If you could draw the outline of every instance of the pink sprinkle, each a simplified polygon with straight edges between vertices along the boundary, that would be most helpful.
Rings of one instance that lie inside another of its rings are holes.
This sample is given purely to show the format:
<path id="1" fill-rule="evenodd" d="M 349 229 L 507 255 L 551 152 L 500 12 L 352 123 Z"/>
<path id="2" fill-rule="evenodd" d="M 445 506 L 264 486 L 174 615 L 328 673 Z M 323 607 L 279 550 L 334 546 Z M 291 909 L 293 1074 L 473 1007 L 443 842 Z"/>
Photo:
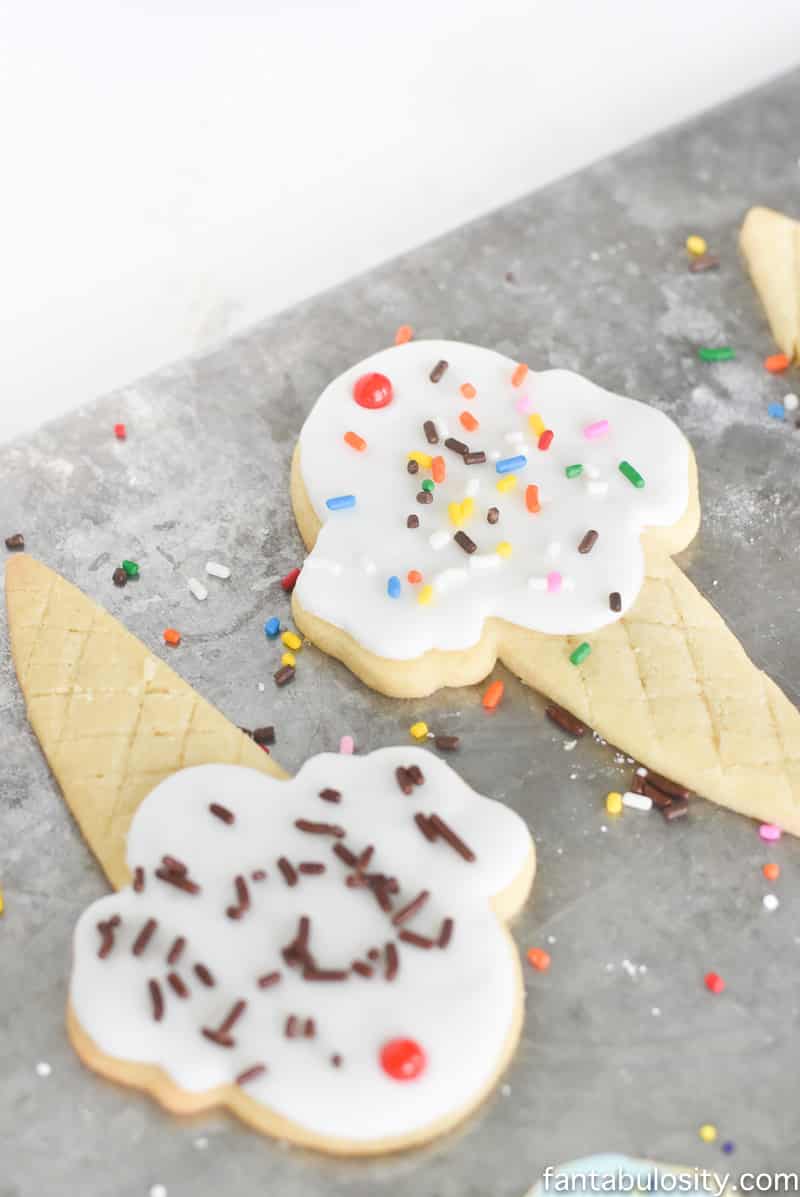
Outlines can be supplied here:
<path id="1" fill-rule="evenodd" d="M 547 589 L 549 593 L 557 593 L 561 591 L 563 580 L 562 575 L 556 571 L 552 571 L 547 576 Z"/>
<path id="2" fill-rule="evenodd" d="M 781 828 L 776 825 L 766 823 L 759 826 L 759 834 L 761 839 L 768 842 L 774 842 L 780 840 L 782 833 Z"/>
<path id="3" fill-rule="evenodd" d="M 529 396 L 525 395 L 521 395 L 515 402 L 516 411 L 522 414 L 530 412 L 531 408 L 531 400 Z"/>
<path id="4" fill-rule="evenodd" d="M 585 426 L 584 431 L 584 436 L 588 439 L 596 439 L 607 434 L 609 430 L 609 421 L 604 419 Z"/>
<path id="5" fill-rule="evenodd" d="M 354 753 L 355 744 L 353 737 L 349 735 L 341 736 L 339 747 L 339 752 L 342 754 L 346 754 L 350 755 Z"/>

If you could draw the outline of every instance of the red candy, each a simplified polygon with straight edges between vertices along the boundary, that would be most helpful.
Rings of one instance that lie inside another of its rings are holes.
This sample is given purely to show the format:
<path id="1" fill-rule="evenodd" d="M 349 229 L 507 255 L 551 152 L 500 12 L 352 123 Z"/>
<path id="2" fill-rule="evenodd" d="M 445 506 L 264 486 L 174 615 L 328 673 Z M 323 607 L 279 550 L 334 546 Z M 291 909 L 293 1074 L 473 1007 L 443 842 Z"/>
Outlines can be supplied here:
<path id="1" fill-rule="evenodd" d="M 715 994 L 721 994 L 725 988 L 725 983 L 722 977 L 714 972 L 710 972 L 706 974 L 704 979 L 706 988 L 711 992 Z"/>
<path id="2" fill-rule="evenodd" d="M 283 590 L 290 593 L 293 590 L 298 578 L 300 574 L 300 568 L 294 568 L 283 578 L 281 580 L 280 584 Z"/>
<path id="3" fill-rule="evenodd" d="M 358 378 L 353 387 L 353 396 L 357 404 L 364 408 L 375 410 L 386 406 L 393 400 L 393 389 L 391 381 L 385 376 L 379 373 L 369 373 Z"/>
<path id="4" fill-rule="evenodd" d="M 126 439 L 126 427 L 124 423 L 118 423 L 114 425 L 114 433 L 116 438 L 122 440 Z"/>
<path id="5" fill-rule="evenodd" d="M 386 1043 L 381 1050 L 380 1060 L 383 1070 L 393 1079 L 401 1081 L 413 1080 L 423 1072 L 427 1062 L 424 1050 L 418 1043 L 410 1039 L 395 1039 Z"/>

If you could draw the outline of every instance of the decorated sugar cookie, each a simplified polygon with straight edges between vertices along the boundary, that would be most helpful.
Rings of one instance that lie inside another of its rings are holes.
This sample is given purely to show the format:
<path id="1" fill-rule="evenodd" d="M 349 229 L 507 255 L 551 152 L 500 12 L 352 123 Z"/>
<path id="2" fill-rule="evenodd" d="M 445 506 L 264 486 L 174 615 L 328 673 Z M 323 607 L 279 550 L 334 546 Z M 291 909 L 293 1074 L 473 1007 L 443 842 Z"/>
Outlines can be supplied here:
<path id="1" fill-rule="evenodd" d="M 696 471 L 691 445 L 658 408 L 610 392 L 567 370 L 535 371 L 489 350 L 451 342 L 423 340 L 385 349 L 347 371 L 325 388 L 302 428 L 292 467 L 292 498 L 297 521 L 309 552 L 293 596 L 293 618 L 306 636 L 383 694 L 409 697 L 482 680 L 500 658 L 511 670 L 644 765 L 694 792 L 796 833 L 800 832 L 800 716 L 774 683 L 754 667 L 722 620 L 670 559 L 695 536 L 699 519 Z"/>
<path id="2" fill-rule="evenodd" d="M 520 1033 L 523 997 L 518 956 L 504 923 L 524 902 L 534 874 L 534 849 L 524 822 L 504 806 L 476 794 L 445 764 L 421 749 L 385 749 L 364 757 L 324 754 L 308 761 L 293 780 L 283 782 L 234 765 L 208 765 L 177 772 L 150 792 L 134 816 L 126 850 L 132 884 L 90 906 L 76 926 L 69 1017 L 70 1037 L 86 1064 L 104 1074 L 152 1093 L 165 1107 L 182 1113 L 224 1105 L 261 1131 L 332 1152 L 374 1153 L 418 1143 L 445 1132 L 485 1098 L 509 1059 Z"/>

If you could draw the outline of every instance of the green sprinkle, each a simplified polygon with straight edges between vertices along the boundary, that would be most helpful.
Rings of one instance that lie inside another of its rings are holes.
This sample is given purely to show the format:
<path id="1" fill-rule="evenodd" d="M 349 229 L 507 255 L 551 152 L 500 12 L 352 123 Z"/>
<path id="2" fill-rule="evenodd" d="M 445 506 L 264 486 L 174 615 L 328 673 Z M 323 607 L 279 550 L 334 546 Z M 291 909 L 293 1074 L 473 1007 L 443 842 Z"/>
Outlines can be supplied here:
<path id="1" fill-rule="evenodd" d="M 633 486 L 640 489 L 645 486 L 645 481 L 641 474 L 628 462 L 624 460 L 619 463 L 619 470 Z"/>
<path id="2" fill-rule="evenodd" d="M 427 479 L 422 482 L 422 491 L 433 492 L 435 488 L 435 484 L 432 480 Z"/>
<path id="3" fill-rule="evenodd" d="M 726 361 L 736 358 L 734 348 L 727 346 L 715 348 L 709 347 L 700 347 L 698 350 L 698 355 L 700 359 L 707 362 Z"/>
<path id="4" fill-rule="evenodd" d="M 570 655 L 569 660 L 574 665 L 579 665 L 587 658 L 591 651 L 591 645 L 587 642 L 581 642 Z"/>
<path id="5" fill-rule="evenodd" d="M 122 567 L 129 578 L 139 577 L 139 564 L 130 560 L 122 560 Z"/>
<path id="6" fill-rule="evenodd" d="M 582 464 L 574 464 L 567 467 L 565 471 L 566 477 L 570 479 L 580 476 L 583 470 Z"/>

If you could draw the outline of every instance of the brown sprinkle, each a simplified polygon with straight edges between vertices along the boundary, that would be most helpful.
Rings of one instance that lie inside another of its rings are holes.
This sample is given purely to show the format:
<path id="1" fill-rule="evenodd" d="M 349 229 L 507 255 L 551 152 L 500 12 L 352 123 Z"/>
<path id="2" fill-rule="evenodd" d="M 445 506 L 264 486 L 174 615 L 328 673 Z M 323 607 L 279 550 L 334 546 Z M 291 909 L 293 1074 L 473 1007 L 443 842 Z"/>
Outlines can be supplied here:
<path id="1" fill-rule="evenodd" d="M 487 512 L 487 522 L 492 525 L 496 524 L 498 522 L 500 514 L 498 508 L 492 505 Z"/>
<path id="2" fill-rule="evenodd" d="M 449 944 L 451 940 L 454 927 L 454 920 L 448 917 L 443 920 L 437 941 L 437 946 L 441 949 L 445 949 Z"/>
<path id="3" fill-rule="evenodd" d="M 412 459 L 408 461 L 407 466 L 407 472 L 412 475 L 416 475 L 419 471 L 419 465 L 417 461 Z"/>
<path id="4" fill-rule="evenodd" d="M 200 890 L 200 886 L 182 874 L 166 868 L 160 868 L 154 871 L 156 877 L 190 894 L 197 894 Z"/>
<path id="5" fill-rule="evenodd" d="M 132 954 L 138 956 L 143 953 L 156 929 L 157 925 L 157 920 L 150 918 L 145 923 L 136 938 L 132 946 Z"/>
<path id="6" fill-rule="evenodd" d="M 204 1027 L 200 1029 L 203 1036 L 220 1046 L 227 1048 L 231 1048 L 235 1045 L 235 1041 L 233 1037 L 217 1030 Z"/>
<path id="7" fill-rule="evenodd" d="M 180 998 L 185 999 L 190 996 L 190 991 L 179 975 L 175 972 L 170 972 L 167 977 L 167 980 L 173 990 Z"/>
<path id="8" fill-rule="evenodd" d="M 455 438 L 449 437 L 445 439 L 444 445 L 452 451 L 463 457 L 468 453 L 468 446 Z"/>
<path id="9" fill-rule="evenodd" d="M 237 875 L 234 880 L 234 885 L 236 892 L 238 905 L 228 907 L 226 912 L 228 916 L 233 919 L 239 919 L 250 907 L 250 899 L 249 890 L 245 878 L 241 875 Z"/>
<path id="10" fill-rule="evenodd" d="M 687 799 L 692 798 L 692 792 L 685 787 L 660 774 L 648 769 L 644 775 L 649 783 L 671 796 Z"/>
<path id="11" fill-rule="evenodd" d="M 342 1056 L 337 1053 L 331 1056 L 330 1059 L 331 1065 L 336 1068 L 341 1067 L 343 1060 Z"/>
<path id="12" fill-rule="evenodd" d="M 463 530 L 459 530 L 455 534 L 453 539 L 467 554 L 471 554 L 476 551 L 477 545 Z"/>
<path id="13" fill-rule="evenodd" d="M 218 803 L 210 803 L 209 808 L 210 812 L 224 823 L 228 825 L 233 824 L 235 817 L 234 813 L 227 808 Z"/>
<path id="14" fill-rule="evenodd" d="M 415 514 L 410 514 L 407 518 L 406 524 L 407 528 L 411 529 L 415 529 L 419 527 L 419 517 Z"/>
<path id="15" fill-rule="evenodd" d="M 427 816 L 419 812 L 414 815 L 414 821 L 427 840 L 433 843 L 436 839 L 436 835 Z"/>
<path id="16" fill-rule="evenodd" d="M 281 975 L 280 971 L 276 970 L 258 977 L 257 983 L 258 987 L 262 989 L 270 988 L 281 980 Z"/>
<path id="17" fill-rule="evenodd" d="M 611 611 L 617 613 L 621 612 L 622 603 L 620 592 L 611 592 L 609 595 L 609 606 Z"/>
<path id="18" fill-rule="evenodd" d="M 227 1034 L 243 1014 L 247 1006 L 246 1000 L 242 999 L 238 999 L 234 1004 L 226 1017 L 220 1025 L 218 1029 L 221 1034 Z"/>
<path id="19" fill-rule="evenodd" d="M 113 571 L 112 580 L 116 586 L 121 588 L 128 584 L 128 575 L 122 567 L 118 567 Z"/>
<path id="20" fill-rule="evenodd" d="M 186 943 L 185 937 L 179 936 L 173 942 L 166 959 L 169 965 L 173 965 L 177 963 L 185 947 Z"/>
<path id="21" fill-rule="evenodd" d="M 427 937 L 415 933 L 409 930 L 404 929 L 399 932 L 398 937 L 401 940 L 419 948 L 428 949 L 434 947 L 434 941 Z"/>
<path id="22" fill-rule="evenodd" d="M 454 751 L 459 747 L 460 741 L 460 737 L 456 735 L 437 735 L 434 740 L 435 747 L 441 751 Z"/>
<path id="23" fill-rule="evenodd" d="M 318 875 L 323 874 L 326 870 L 325 864 L 321 862 L 306 861 L 298 863 L 298 873 L 305 875 Z"/>
<path id="24" fill-rule="evenodd" d="M 367 978 L 372 977 L 374 971 L 373 967 L 365 962 L 356 959 L 351 965 L 351 970 L 361 976 Z"/>
<path id="25" fill-rule="evenodd" d="M 287 684 L 293 680 L 295 676 L 295 668 L 290 665 L 283 665 L 274 675 L 274 680 L 277 686 L 281 687 Z"/>
<path id="26" fill-rule="evenodd" d="M 418 765 L 414 764 L 407 768 L 407 772 L 413 783 L 418 786 L 424 784 L 424 776 L 421 769 Z"/>
<path id="27" fill-rule="evenodd" d="M 367 953 L 368 958 L 373 961 L 377 961 L 380 957 L 380 950 L 376 948 L 371 948 Z"/>
<path id="28" fill-rule="evenodd" d="M 486 453 L 483 451 L 470 451 L 464 454 L 464 461 L 466 465 L 481 464 L 486 463 Z"/>
<path id="29" fill-rule="evenodd" d="M 438 383 L 448 368 L 448 362 L 443 359 L 438 361 L 431 372 L 430 377 L 431 382 Z"/>
<path id="30" fill-rule="evenodd" d="M 25 546 L 24 537 L 22 533 L 17 533 L 11 535 L 5 539 L 6 548 L 12 551 L 19 550 L 24 550 Z"/>
<path id="31" fill-rule="evenodd" d="M 438 434 L 435 426 L 432 420 L 426 420 L 423 425 L 423 430 L 425 434 L 427 442 L 432 445 L 438 444 L 439 440 Z"/>
<path id="32" fill-rule="evenodd" d="M 673 801 L 672 797 L 664 793 L 656 787 L 649 784 L 645 780 L 643 787 L 643 794 L 651 798 L 653 805 L 662 810 L 670 805 Z"/>
<path id="33" fill-rule="evenodd" d="M 161 987 L 158 981 L 154 979 L 149 979 L 148 984 L 152 1005 L 152 1010 L 154 1021 L 162 1021 L 164 1010 L 164 1002 Z"/>
<path id="34" fill-rule="evenodd" d="M 720 262 L 719 258 L 711 254 L 703 254 L 692 258 L 688 268 L 691 273 L 700 273 L 715 270 L 719 268 Z"/>
<path id="35" fill-rule="evenodd" d="M 180 860 L 170 855 L 164 855 L 162 858 L 163 865 L 168 871 L 176 873 L 182 876 L 188 874 L 188 866 Z"/>
<path id="36" fill-rule="evenodd" d="M 689 805 L 688 801 L 684 798 L 673 798 L 666 807 L 661 808 L 661 812 L 667 821 L 671 821 L 684 816 L 688 813 Z"/>
<path id="37" fill-rule="evenodd" d="M 346 980 L 348 976 L 347 970 L 333 969 L 319 969 L 311 967 L 306 967 L 302 973 L 303 980 L 311 982 L 338 982 Z"/>
<path id="38" fill-rule="evenodd" d="M 405 922 L 418 912 L 427 901 L 430 895 L 429 890 L 422 890 L 415 898 L 403 907 L 393 916 L 392 921 L 393 925 L 398 926 Z"/>
<path id="39" fill-rule="evenodd" d="M 404 795 L 410 795 L 413 791 L 414 787 L 414 783 L 408 769 L 403 766 L 398 766 L 395 770 L 395 776 L 399 787 Z"/>
<path id="40" fill-rule="evenodd" d="M 275 741 L 275 731 L 274 726 L 270 725 L 257 728 L 253 731 L 253 738 L 256 743 L 260 745 L 272 745 Z"/>
<path id="41" fill-rule="evenodd" d="M 595 529 L 590 529 L 584 535 L 578 546 L 578 552 L 582 554 L 588 554 L 593 548 L 599 538 L 599 534 Z"/>
<path id="42" fill-rule="evenodd" d="M 264 881 L 267 877 L 267 872 L 263 869 L 257 869 L 251 873 L 251 879 L 256 882 Z"/>
<path id="43" fill-rule="evenodd" d="M 545 714 L 547 718 L 558 726 L 563 730 L 578 738 L 582 737 L 589 728 L 569 712 L 556 704 L 549 704 L 545 710 Z"/>
<path id="44" fill-rule="evenodd" d="M 357 866 L 360 870 L 366 868 L 370 861 L 374 853 L 374 845 L 368 845 L 359 855 L 357 859 Z"/>
<path id="45" fill-rule="evenodd" d="M 644 794 L 644 778 L 635 770 L 631 783 L 631 791 L 636 794 Z"/>
<path id="46" fill-rule="evenodd" d="M 333 852 L 346 864 L 350 867 L 355 867 L 358 862 L 357 856 L 348 849 L 344 844 L 336 843 L 333 847 Z"/>
<path id="47" fill-rule="evenodd" d="M 284 1028 L 284 1035 L 288 1038 L 293 1038 L 297 1036 L 299 1032 L 299 1021 L 296 1015 L 289 1015 L 286 1020 Z"/>
<path id="48" fill-rule="evenodd" d="M 262 1063 L 258 1063 L 243 1071 L 235 1078 L 235 1084 L 239 1085 L 243 1085 L 258 1078 L 267 1072 L 267 1067 Z"/>
<path id="49" fill-rule="evenodd" d="M 145 882 L 145 875 L 144 870 L 141 866 L 137 866 L 134 871 L 133 886 L 133 891 L 139 893 L 144 890 Z"/>
<path id="50" fill-rule="evenodd" d="M 114 916 L 111 920 L 98 922 L 97 928 L 101 935 L 101 942 L 98 952 L 98 957 L 104 959 L 108 956 L 114 945 L 114 931 L 120 920 L 118 916 Z"/>
<path id="51" fill-rule="evenodd" d="M 441 836 L 464 859 L 469 862 L 473 862 L 476 858 L 474 853 L 468 846 L 438 814 L 433 814 L 428 818 L 433 830 Z"/>
<path id="52" fill-rule="evenodd" d="M 325 801 L 333 803 L 337 803 L 341 801 L 341 792 L 333 788 L 325 788 L 319 792 L 319 797 Z"/>
<path id="53" fill-rule="evenodd" d="M 386 958 L 385 965 L 385 979 L 390 982 L 394 980 L 399 970 L 399 959 L 397 949 L 394 943 L 390 942 L 385 945 L 385 954 Z"/>
<path id="54" fill-rule="evenodd" d="M 329 835 L 338 838 L 343 838 L 346 834 L 343 828 L 337 825 L 305 819 L 298 819 L 293 823 L 296 828 L 306 833 L 311 834 Z"/>
<path id="55" fill-rule="evenodd" d="M 289 887 L 295 886 L 298 881 L 298 876 L 294 868 L 286 857 L 280 857 L 277 862 L 278 867 L 286 882 Z"/>
<path id="56" fill-rule="evenodd" d="M 433 494 L 426 490 L 422 490 L 416 494 L 416 498 L 417 502 L 423 505 L 427 505 L 433 503 Z"/>
<path id="57" fill-rule="evenodd" d="M 303 1030 L 303 1034 L 305 1038 L 314 1038 L 316 1034 L 316 1026 L 314 1018 L 306 1018 Z"/>
<path id="58" fill-rule="evenodd" d="M 209 969 L 203 963 L 197 963 L 194 967 L 194 971 L 199 980 L 208 987 L 212 987 L 216 984 L 214 978 Z"/>

